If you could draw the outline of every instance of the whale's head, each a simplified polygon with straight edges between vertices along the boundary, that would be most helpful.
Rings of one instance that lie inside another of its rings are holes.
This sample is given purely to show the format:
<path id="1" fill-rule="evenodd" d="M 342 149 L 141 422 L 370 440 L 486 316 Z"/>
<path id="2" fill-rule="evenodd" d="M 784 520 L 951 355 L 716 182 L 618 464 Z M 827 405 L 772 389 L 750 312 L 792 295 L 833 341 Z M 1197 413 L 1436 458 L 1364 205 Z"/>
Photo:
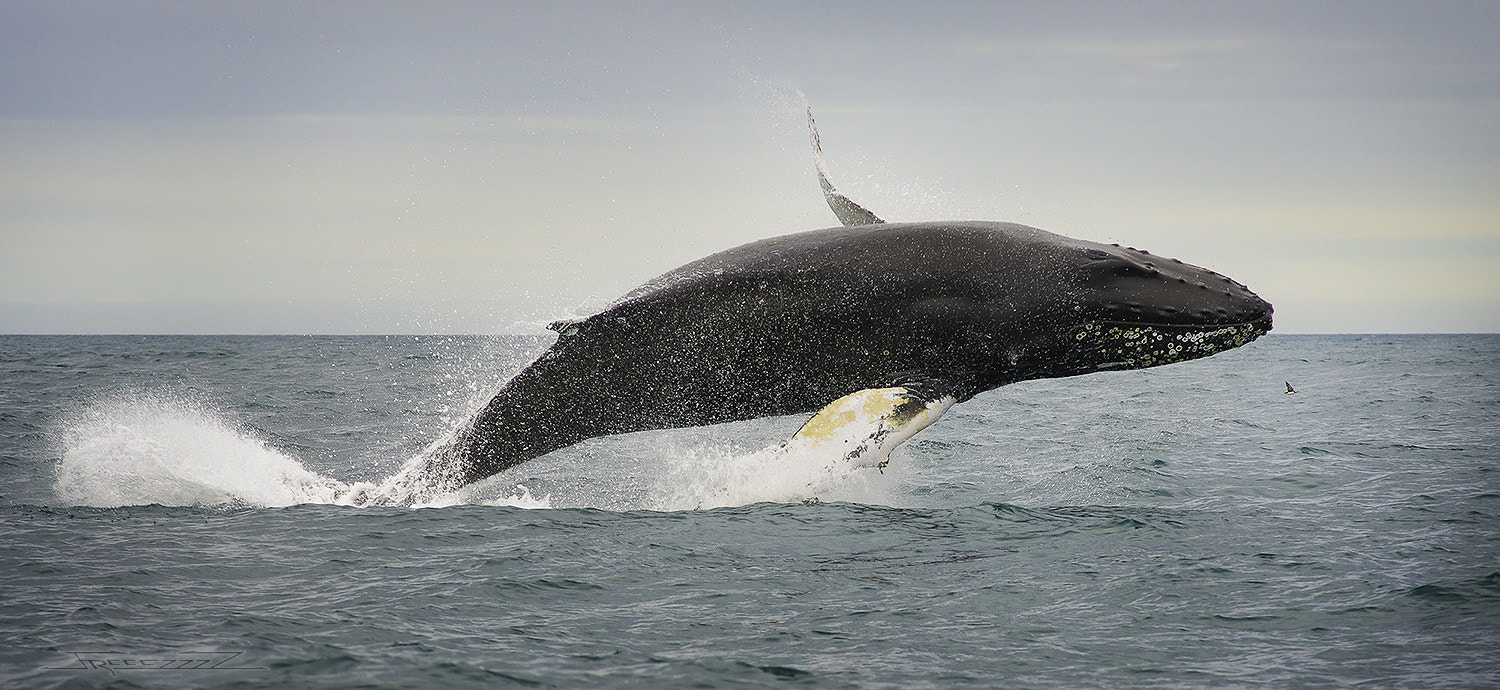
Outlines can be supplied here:
<path id="1" fill-rule="evenodd" d="M 1136 369 L 1200 358 L 1246 344 L 1272 329 L 1272 306 L 1238 282 L 1210 270 L 1132 248 L 1079 240 L 1015 224 L 973 223 L 925 229 L 942 238 L 924 249 L 932 264 L 946 266 L 945 285 L 964 291 L 969 309 L 944 312 L 962 316 L 952 320 L 975 334 L 972 339 L 949 338 L 971 348 L 969 357 L 983 368 L 984 387 L 1028 379 L 1078 375 L 1098 371 Z"/>
<path id="2" fill-rule="evenodd" d="M 1057 361 L 1065 375 L 1095 371 L 1143 368 L 1203 357 L 1249 343 L 1272 328 L 1272 306 L 1244 285 L 1213 271 L 1134 248 L 1077 241 L 1068 255 L 1074 289 L 1070 291 L 1072 318 L 1061 320 L 1068 353 Z"/>

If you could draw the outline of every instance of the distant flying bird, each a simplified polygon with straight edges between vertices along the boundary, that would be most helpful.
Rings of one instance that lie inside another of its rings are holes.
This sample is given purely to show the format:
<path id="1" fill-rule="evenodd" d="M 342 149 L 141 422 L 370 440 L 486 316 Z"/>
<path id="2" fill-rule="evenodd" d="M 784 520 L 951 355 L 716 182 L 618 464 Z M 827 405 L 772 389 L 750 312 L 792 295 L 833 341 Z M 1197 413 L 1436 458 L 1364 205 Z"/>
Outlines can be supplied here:
<path id="1" fill-rule="evenodd" d="M 1285 394 L 1293 394 L 1299 392 L 1293 388 L 1289 382 L 1285 382 L 1286 388 Z"/>

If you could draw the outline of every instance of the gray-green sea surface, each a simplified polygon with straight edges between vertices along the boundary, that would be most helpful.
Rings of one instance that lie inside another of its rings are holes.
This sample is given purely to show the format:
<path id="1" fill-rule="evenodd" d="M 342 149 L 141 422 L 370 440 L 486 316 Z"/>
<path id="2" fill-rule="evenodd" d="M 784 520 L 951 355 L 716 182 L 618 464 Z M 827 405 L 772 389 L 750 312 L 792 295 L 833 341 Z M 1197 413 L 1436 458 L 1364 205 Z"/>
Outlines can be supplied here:
<path id="1" fill-rule="evenodd" d="M 434 508 L 360 508 L 320 502 L 308 478 L 377 482 L 463 420 L 496 386 L 547 344 L 542 337 L 412 337 L 0 336 L 0 687 L 1240 687 L 1497 687 L 1500 674 L 1500 335 L 1270 335 L 1238 350 L 1166 367 L 1009 385 L 961 404 L 894 454 L 888 468 L 848 469 L 813 488 L 803 467 L 767 462 L 762 451 L 788 438 L 803 419 L 785 418 L 595 439 L 521 465 Z"/>

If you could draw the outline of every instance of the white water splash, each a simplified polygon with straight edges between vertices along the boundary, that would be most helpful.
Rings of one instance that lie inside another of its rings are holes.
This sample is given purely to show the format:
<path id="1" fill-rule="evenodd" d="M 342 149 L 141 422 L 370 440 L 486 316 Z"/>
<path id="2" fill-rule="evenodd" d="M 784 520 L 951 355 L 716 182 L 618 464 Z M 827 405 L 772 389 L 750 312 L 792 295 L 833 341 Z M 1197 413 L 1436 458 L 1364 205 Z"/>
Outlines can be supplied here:
<path id="1" fill-rule="evenodd" d="M 229 503 L 237 500 L 256 505 L 279 506 L 308 502 L 333 502 L 340 484 L 309 471 L 296 460 L 272 448 L 263 441 L 228 424 L 202 408 L 191 404 L 146 396 L 102 404 L 88 410 L 64 429 L 64 449 L 56 480 L 57 493 L 68 504 L 108 507 L 147 504 L 184 505 Z"/>
<path id="2" fill-rule="evenodd" d="M 65 504 L 104 507 L 158 504 L 172 506 L 242 504 L 261 506 L 285 506 L 308 503 L 350 505 L 375 486 L 361 482 L 350 485 L 309 470 L 297 459 L 278 450 L 249 431 L 237 427 L 201 406 L 161 396 L 139 395 L 94 405 L 63 426 L 63 454 L 58 466 L 54 490 Z M 519 494 L 487 497 L 484 504 L 536 508 L 550 507 L 549 497 L 536 498 L 523 489 Z M 468 502 L 463 491 L 437 496 L 417 507 L 434 507 Z"/>
<path id="3" fill-rule="evenodd" d="M 65 424 L 54 490 L 65 504 L 104 507 L 157 504 L 178 506 L 243 504 L 269 507 L 302 504 L 366 505 L 370 496 L 387 494 L 402 472 L 380 482 L 345 483 L 310 470 L 300 461 L 206 407 L 163 395 L 135 395 L 93 405 Z M 441 507 L 466 504 L 546 509 L 559 505 L 593 506 L 614 510 L 692 510 L 770 502 L 837 501 L 892 505 L 900 502 L 902 478 L 908 469 L 899 461 L 883 469 L 862 466 L 825 449 L 772 446 L 758 451 L 728 450 L 730 444 L 704 445 L 679 432 L 621 448 L 609 464 L 652 479 L 642 492 L 622 496 L 609 469 L 568 462 L 554 471 L 571 475 L 571 485 L 591 487 L 555 500 L 551 493 L 535 495 L 531 488 L 505 481 L 504 475 L 456 490 L 431 493 L 412 507 Z M 535 467 L 545 467 L 548 461 L 539 458 Z"/>

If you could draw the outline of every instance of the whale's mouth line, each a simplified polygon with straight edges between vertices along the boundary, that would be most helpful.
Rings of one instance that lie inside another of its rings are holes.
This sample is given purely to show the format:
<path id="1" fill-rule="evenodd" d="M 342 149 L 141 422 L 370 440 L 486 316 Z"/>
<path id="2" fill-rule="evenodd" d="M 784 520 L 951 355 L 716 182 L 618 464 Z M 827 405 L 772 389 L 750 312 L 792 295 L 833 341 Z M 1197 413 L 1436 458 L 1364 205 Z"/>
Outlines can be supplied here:
<path id="1" fill-rule="evenodd" d="M 1097 321 L 1086 323 L 1075 329 L 1071 337 L 1073 343 L 1064 359 L 1069 368 L 1086 372 L 1145 368 L 1205 357 L 1249 343 L 1270 330 L 1270 314 L 1261 318 L 1226 324 L 1158 324 L 1137 322 Z"/>
<path id="2" fill-rule="evenodd" d="M 1227 328 L 1256 327 L 1261 329 L 1262 333 L 1272 330 L 1272 315 L 1268 313 L 1259 317 L 1237 321 L 1228 322 L 1180 323 L 1165 323 L 1141 321 L 1106 320 L 1090 321 L 1075 329 L 1075 334 L 1079 330 L 1093 326 L 1127 328 L 1151 328 L 1165 331 L 1180 330 L 1195 330 L 1206 331 Z"/>

